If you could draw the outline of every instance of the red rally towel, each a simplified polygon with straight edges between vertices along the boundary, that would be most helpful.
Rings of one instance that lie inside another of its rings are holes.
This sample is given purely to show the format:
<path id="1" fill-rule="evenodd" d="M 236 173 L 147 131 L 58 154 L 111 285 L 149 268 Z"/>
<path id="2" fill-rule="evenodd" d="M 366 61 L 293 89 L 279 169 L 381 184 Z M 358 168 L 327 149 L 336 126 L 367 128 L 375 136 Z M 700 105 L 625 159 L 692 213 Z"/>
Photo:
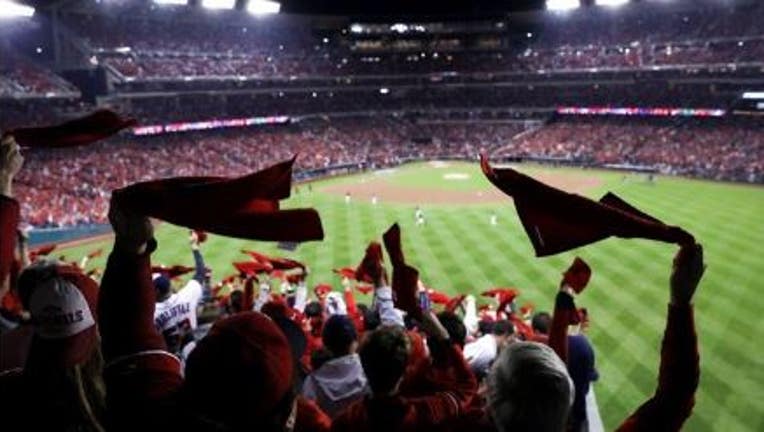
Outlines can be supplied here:
<path id="1" fill-rule="evenodd" d="M 242 252 L 252 257 L 255 261 L 270 265 L 274 270 L 290 270 L 298 268 L 305 270 L 305 265 L 297 260 L 279 257 L 273 257 L 254 251 L 246 250 L 242 250 Z"/>
<path id="2" fill-rule="evenodd" d="M 101 256 L 103 252 L 103 250 L 102 248 L 93 251 L 87 254 L 87 258 L 90 259 L 92 259 Z"/>
<path id="3" fill-rule="evenodd" d="M 241 274 L 250 275 L 254 275 L 258 273 L 265 272 L 269 272 L 274 268 L 267 263 L 258 262 L 254 261 L 248 261 L 244 262 L 234 262 L 232 263 L 234 267 Z"/>
<path id="4" fill-rule="evenodd" d="M 406 264 L 402 250 L 399 225 L 396 223 L 389 228 L 383 235 L 383 240 L 391 262 L 393 267 L 392 282 L 392 288 L 394 295 L 394 302 L 396 307 L 406 312 L 415 318 L 420 318 L 422 313 L 419 303 L 418 296 L 418 284 L 419 274 L 416 269 Z"/>
<path id="5" fill-rule="evenodd" d="M 293 158 L 252 174 L 236 178 L 212 177 L 180 177 L 139 183 L 114 191 L 111 197 L 132 211 L 196 230 L 202 230 L 221 235 L 254 240 L 298 242 L 323 239 L 324 235 L 319 215 L 315 209 L 299 209 L 279 210 L 279 200 L 290 197 Z"/>
<path id="6" fill-rule="evenodd" d="M 380 243 L 373 241 L 368 245 L 363 259 L 354 272 L 354 279 L 361 282 L 370 283 L 374 283 L 373 276 L 375 272 L 380 270 L 376 268 L 380 265 L 379 263 L 383 260 L 382 247 Z"/>
<path id="7" fill-rule="evenodd" d="M 499 296 L 498 302 L 509 302 L 513 301 L 515 297 L 519 296 L 519 291 L 514 288 L 492 288 L 494 289 L 487 290 L 481 293 L 482 296 L 494 298 L 497 296 Z"/>
<path id="8" fill-rule="evenodd" d="M 35 261 L 39 257 L 43 256 L 47 256 L 57 248 L 57 244 L 50 244 L 48 245 L 44 245 L 29 251 L 29 257 L 30 261 Z"/>
<path id="9" fill-rule="evenodd" d="M 71 147 L 89 144 L 111 136 L 128 127 L 134 126 L 137 122 L 133 119 L 123 119 L 117 114 L 109 110 L 103 109 L 94 112 L 84 117 L 53 126 L 39 127 L 19 128 L 6 133 L 13 136 L 18 144 L 23 147 Z"/>
<path id="10" fill-rule="evenodd" d="M 466 294 L 461 294 L 457 296 L 450 299 L 449 301 L 445 306 L 444 310 L 450 312 L 455 313 L 455 312 L 459 306 L 460 307 L 464 301 L 466 297 Z"/>
<path id="11" fill-rule="evenodd" d="M 447 295 L 441 292 L 437 291 L 433 289 L 427 289 L 427 293 L 430 300 L 433 304 L 437 304 L 446 305 L 450 302 L 451 298 Z"/>
<path id="12" fill-rule="evenodd" d="M 577 293 L 581 293 L 588 283 L 591 277 L 592 272 L 590 267 L 583 259 L 576 257 L 570 267 L 565 272 L 563 275 L 563 283 L 568 285 Z"/>
<path id="13" fill-rule="evenodd" d="M 365 295 L 369 295 L 373 290 L 373 287 L 369 285 L 365 285 L 360 284 L 356 285 L 356 289 L 360 292 Z"/>
<path id="14" fill-rule="evenodd" d="M 485 156 L 481 154 L 481 168 L 488 180 L 504 193 L 512 197 L 520 219 L 534 247 L 537 256 L 548 256 L 593 243 L 611 236 L 626 238 L 643 238 L 679 244 L 694 243 L 693 236 L 679 227 L 669 226 L 629 205 L 610 192 L 598 202 L 584 197 L 559 190 L 509 168 L 492 168 Z"/>
<path id="15" fill-rule="evenodd" d="M 351 280 L 355 280 L 356 271 L 357 270 L 349 267 L 345 267 L 341 268 L 333 269 L 333 272 L 339 275 L 343 278 L 346 278 Z"/>
<path id="16" fill-rule="evenodd" d="M 497 312 L 503 314 L 507 313 L 507 306 L 514 301 L 515 298 L 520 294 L 518 289 L 510 288 L 495 288 L 490 290 L 485 291 L 480 295 L 484 296 L 496 298 L 498 303 Z"/>

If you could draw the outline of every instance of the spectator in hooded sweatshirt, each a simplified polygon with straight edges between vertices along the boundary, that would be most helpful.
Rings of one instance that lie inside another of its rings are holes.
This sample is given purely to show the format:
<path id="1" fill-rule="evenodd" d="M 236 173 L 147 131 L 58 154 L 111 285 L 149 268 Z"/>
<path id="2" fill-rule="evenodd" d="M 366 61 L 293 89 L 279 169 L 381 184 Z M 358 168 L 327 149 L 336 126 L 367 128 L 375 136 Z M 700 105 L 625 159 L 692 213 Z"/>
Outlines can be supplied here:
<path id="1" fill-rule="evenodd" d="M 331 417 L 335 417 L 349 404 L 363 397 L 368 391 L 367 381 L 361 363 L 360 358 L 356 352 L 358 344 L 356 330 L 352 320 L 346 315 L 332 315 L 324 325 L 322 335 L 323 344 L 332 357 L 308 376 L 303 385 L 302 394 L 307 398 L 315 401 L 323 411 Z"/>

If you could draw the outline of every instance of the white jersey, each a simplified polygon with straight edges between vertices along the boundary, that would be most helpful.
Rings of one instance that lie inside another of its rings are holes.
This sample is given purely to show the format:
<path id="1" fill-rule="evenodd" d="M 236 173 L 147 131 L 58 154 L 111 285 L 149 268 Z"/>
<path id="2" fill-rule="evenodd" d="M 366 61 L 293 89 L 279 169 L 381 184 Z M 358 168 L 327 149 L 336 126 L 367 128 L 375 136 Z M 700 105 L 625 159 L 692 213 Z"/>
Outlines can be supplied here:
<path id="1" fill-rule="evenodd" d="M 483 336 L 475 341 L 464 346 L 463 354 L 472 371 L 479 374 L 486 374 L 497 355 L 498 349 L 496 340 L 493 335 L 489 334 Z"/>
<path id="2" fill-rule="evenodd" d="M 168 334 L 180 333 L 181 335 L 187 331 L 196 329 L 197 325 L 197 307 L 202 297 L 203 292 L 201 284 L 196 279 L 191 279 L 183 289 L 173 294 L 163 302 L 157 302 L 154 315 L 154 322 L 156 327 L 166 338 Z"/>

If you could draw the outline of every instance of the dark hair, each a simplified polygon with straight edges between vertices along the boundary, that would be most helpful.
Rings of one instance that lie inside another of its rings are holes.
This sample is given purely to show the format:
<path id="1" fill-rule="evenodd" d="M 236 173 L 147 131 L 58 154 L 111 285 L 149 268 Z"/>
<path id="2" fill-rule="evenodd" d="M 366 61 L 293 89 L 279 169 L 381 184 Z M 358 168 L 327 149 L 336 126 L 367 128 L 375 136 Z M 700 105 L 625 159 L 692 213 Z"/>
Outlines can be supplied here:
<path id="1" fill-rule="evenodd" d="M 478 330 L 482 335 L 490 334 L 494 331 L 493 330 L 495 323 L 496 322 L 484 319 L 478 322 Z"/>
<path id="2" fill-rule="evenodd" d="M 509 336 L 514 334 L 514 327 L 510 321 L 506 320 L 499 320 L 494 323 L 492 334 L 496 336 Z"/>
<path id="3" fill-rule="evenodd" d="M 394 389 L 403 375 L 407 365 L 410 350 L 409 339 L 404 330 L 396 326 L 382 326 L 370 334 L 365 340 L 360 349 L 360 359 L 370 387 L 374 394 L 388 394 Z"/>
<path id="4" fill-rule="evenodd" d="M 378 328 L 381 324 L 381 320 L 379 314 L 376 310 L 371 309 L 364 304 L 359 304 L 358 308 L 361 312 L 363 316 L 364 324 L 364 331 L 372 331 Z"/>
<path id="5" fill-rule="evenodd" d="M 311 369 L 315 371 L 320 368 L 323 364 L 332 359 L 332 354 L 327 348 L 322 347 L 311 352 L 310 361 Z"/>
<path id="6" fill-rule="evenodd" d="M 332 315 L 324 324 L 322 335 L 322 339 L 324 346 L 330 350 L 334 356 L 338 357 L 349 354 L 352 345 L 357 339 L 357 335 L 355 327 L 352 321 L 345 315 Z"/>
<path id="7" fill-rule="evenodd" d="M 320 317 L 323 313 L 323 308 L 320 303 L 316 301 L 312 301 L 305 306 L 304 311 L 305 316 L 309 318 L 314 317 Z"/>
<path id="8" fill-rule="evenodd" d="M 171 282 L 169 278 L 163 275 L 161 275 L 153 279 L 154 286 L 156 293 L 156 300 L 161 301 L 165 300 L 170 294 L 171 288 Z"/>
<path id="9" fill-rule="evenodd" d="M 467 332 L 466 328 L 463 322 L 455 313 L 447 311 L 443 311 L 437 314 L 437 318 L 446 330 L 448 332 L 450 340 L 462 347 L 464 346 Z"/>
<path id="10" fill-rule="evenodd" d="M 231 292 L 229 301 L 228 310 L 229 313 L 237 313 L 243 311 L 243 292 L 238 290 L 234 290 L 236 291 Z"/>
<path id="11" fill-rule="evenodd" d="M 532 318 L 531 325 L 534 331 L 544 334 L 548 334 L 551 324 L 551 315 L 547 312 L 537 312 Z"/>

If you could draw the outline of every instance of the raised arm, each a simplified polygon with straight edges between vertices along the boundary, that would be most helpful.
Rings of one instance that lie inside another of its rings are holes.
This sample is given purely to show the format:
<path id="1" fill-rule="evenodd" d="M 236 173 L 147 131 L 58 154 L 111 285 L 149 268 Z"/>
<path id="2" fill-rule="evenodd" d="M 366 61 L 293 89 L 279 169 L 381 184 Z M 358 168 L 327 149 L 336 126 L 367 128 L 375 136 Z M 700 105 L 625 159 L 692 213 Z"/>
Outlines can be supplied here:
<path id="1" fill-rule="evenodd" d="M 109 257 L 102 280 L 99 301 L 99 325 L 102 338 L 103 352 L 107 364 L 119 358 L 147 351 L 165 349 L 164 340 L 154 326 L 155 292 L 151 278 L 150 255 L 156 247 L 151 224 L 147 218 L 130 214 L 115 206 L 113 198 L 109 216 L 116 237 L 114 247 Z"/>
<path id="2" fill-rule="evenodd" d="M 190 239 L 191 247 L 195 265 L 195 271 L 193 279 L 200 283 L 204 288 L 205 280 L 206 268 L 203 257 L 200 250 L 200 243 L 197 232 L 192 230 L 190 235 Z"/>
<path id="3" fill-rule="evenodd" d="M 242 303 L 242 311 L 250 311 L 254 310 L 255 303 L 254 290 L 254 285 L 257 279 L 252 275 L 246 278 L 244 286 L 244 291 Z"/>
<path id="4" fill-rule="evenodd" d="M 568 352 L 568 326 L 576 321 L 577 313 L 574 298 L 574 292 L 564 285 L 556 296 L 554 313 L 549 335 L 549 345 L 558 355 L 563 362 L 567 364 Z"/>
<path id="5" fill-rule="evenodd" d="M 427 395 L 413 398 L 409 401 L 416 406 L 419 413 L 424 416 L 428 424 L 437 424 L 462 414 L 477 393 L 477 380 L 469 368 L 459 347 L 449 339 L 449 334 L 432 311 L 425 311 L 420 322 L 420 328 L 426 335 L 431 348 L 432 362 L 427 364 L 422 363 L 413 374 L 412 383 L 404 383 L 403 388 L 408 384 L 421 391 L 425 391 Z"/>
<path id="6" fill-rule="evenodd" d="M 154 326 L 155 293 L 151 278 L 150 255 L 156 247 L 151 224 L 147 218 L 129 213 L 115 205 L 113 198 L 109 217 L 116 236 L 113 250 L 110 255 L 102 281 L 99 298 L 98 321 L 102 342 L 102 349 L 105 361 L 104 376 L 107 389 L 108 420 L 118 430 L 127 430 L 134 426 L 144 427 L 162 416 L 158 411 L 162 401 L 174 394 L 181 385 L 180 364 L 177 358 L 166 352 L 164 339 Z"/>
<path id="7" fill-rule="evenodd" d="M 395 325 L 404 326 L 404 322 L 402 317 L 394 307 L 393 291 L 389 283 L 386 271 L 380 262 L 378 274 L 372 275 L 374 283 L 374 293 L 373 304 L 379 314 L 382 325 Z"/>
<path id="8" fill-rule="evenodd" d="M 662 344 L 660 369 L 657 388 L 654 396 L 637 409 L 634 413 L 621 424 L 618 431 L 678 431 L 691 413 L 694 405 L 694 395 L 698 385 L 700 372 L 697 336 L 695 332 L 693 311 L 691 300 L 705 269 L 702 246 L 698 245 L 688 245 L 682 247 L 675 257 L 673 272 L 671 278 L 671 302 L 668 307 L 667 323 Z"/>

